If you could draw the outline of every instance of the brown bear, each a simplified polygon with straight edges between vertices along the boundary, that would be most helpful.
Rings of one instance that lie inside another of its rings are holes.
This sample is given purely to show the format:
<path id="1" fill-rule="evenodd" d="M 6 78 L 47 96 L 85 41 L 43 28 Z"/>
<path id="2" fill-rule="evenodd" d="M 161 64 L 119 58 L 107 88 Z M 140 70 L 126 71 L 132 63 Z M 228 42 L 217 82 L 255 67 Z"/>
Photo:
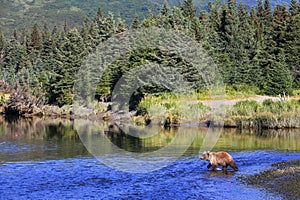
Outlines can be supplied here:
<path id="1" fill-rule="evenodd" d="M 207 167 L 208 168 L 212 167 L 214 171 L 217 169 L 217 165 L 221 165 L 223 170 L 226 171 L 228 165 L 236 171 L 238 170 L 238 169 L 231 155 L 226 152 L 204 152 L 201 158 L 199 159 L 204 160 L 210 161 L 210 162 Z"/>

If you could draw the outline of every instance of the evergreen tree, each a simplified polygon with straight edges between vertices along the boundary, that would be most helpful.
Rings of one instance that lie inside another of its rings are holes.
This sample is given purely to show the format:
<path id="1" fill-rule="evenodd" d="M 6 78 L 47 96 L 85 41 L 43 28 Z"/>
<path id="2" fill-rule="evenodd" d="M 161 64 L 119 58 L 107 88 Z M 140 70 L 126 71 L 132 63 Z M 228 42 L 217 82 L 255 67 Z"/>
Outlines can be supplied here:
<path id="1" fill-rule="evenodd" d="M 193 0 L 184 0 L 183 5 L 183 16 L 191 20 L 195 19 L 196 17 L 196 9 L 194 5 L 193 4 Z"/>
<path id="2" fill-rule="evenodd" d="M 14 30 L 13 34 L 13 38 L 16 40 L 18 40 L 18 35 L 16 30 Z"/>
<path id="3" fill-rule="evenodd" d="M 103 16 L 99 14 L 100 16 L 97 17 L 95 21 L 95 28 L 97 32 L 96 35 L 97 40 L 96 41 L 97 45 L 101 42 L 105 41 L 106 40 L 112 36 L 115 32 L 116 30 L 114 17 L 112 13 L 110 12 L 109 12 L 107 17 L 103 18 Z"/>
<path id="4" fill-rule="evenodd" d="M 264 70 L 263 73 L 264 77 L 264 81 L 262 83 L 262 88 L 261 88 L 264 93 L 270 95 L 289 94 L 291 93 L 292 85 L 292 78 L 288 69 L 284 62 L 281 61 L 284 60 L 283 54 L 279 53 L 277 56 L 264 52 L 263 57 L 265 57 L 260 60 L 260 62 Z"/>
<path id="5" fill-rule="evenodd" d="M 4 67 L 4 57 L 5 49 L 7 44 L 6 39 L 4 36 L 3 32 L 2 31 L 0 27 L 0 66 L 1 72 Z"/>
<path id="6" fill-rule="evenodd" d="M 258 0 L 258 1 L 257 5 L 258 3 L 257 7 L 257 14 L 258 18 L 262 19 L 263 15 L 264 15 L 264 11 L 263 4 L 262 0 Z"/>
<path id="7" fill-rule="evenodd" d="M 168 16 L 170 11 L 169 6 L 167 2 L 168 1 L 164 1 L 163 5 L 160 11 L 160 14 L 163 16 Z"/>
<path id="8" fill-rule="evenodd" d="M 65 19 L 63 27 L 63 32 L 66 33 L 67 33 L 69 28 L 68 29 L 68 24 L 66 19 Z"/>
<path id="9" fill-rule="evenodd" d="M 28 55 L 29 53 L 31 63 L 34 63 L 36 59 L 40 54 L 40 51 L 42 47 L 42 40 L 38 29 L 38 25 L 36 24 L 34 24 L 30 38 L 30 41 L 29 46 L 27 50 L 28 50 Z"/>
<path id="10" fill-rule="evenodd" d="M 297 3 L 297 0 L 292 0 L 291 2 L 289 11 L 292 17 L 294 17 L 298 15 L 299 15 L 300 11 L 300 3 Z"/>
<path id="11" fill-rule="evenodd" d="M 242 61 L 241 55 L 242 51 L 241 44 L 241 39 L 238 37 L 241 36 L 241 35 L 238 28 L 239 24 L 239 20 L 237 14 L 236 6 L 230 1 L 228 2 L 230 6 L 226 7 L 226 5 L 223 5 L 222 9 L 221 22 L 219 30 L 219 34 L 221 39 L 224 53 L 225 53 L 229 56 L 231 63 L 232 61 L 232 65 L 231 67 L 226 70 L 228 70 L 227 74 L 230 76 L 224 80 L 228 80 L 230 84 L 234 84 L 239 83 L 244 79 L 240 76 L 242 71 L 240 69 L 241 65 L 240 61 Z M 231 9 L 228 8 L 230 7 Z"/>
<path id="12" fill-rule="evenodd" d="M 26 29 L 23 29 L 21 33 L 20 40 L 20 44 L 26 46 L 28 49 L 30 42 L 30 38 L 28 33 Z"/>
<path id="13" fill-rule="evenodd" d="M 171 14 L 169 6 L 167 2 L 165 0 L 164 3 L 160 11 L 160 13 L 156 20 L 156 26 L 161 27 L 168 29 L 172 28 L 171 27 Z"/>
<path id="14" fill-rule="evenodd" d="M 98 8 L 96 15 L 96 18 L 95 16 L 94 21 L 98 24 L 100 24 L 104 22 L 104 18 L 103 13 L 101 9 L 102 8 Z"/>
<path id="15" fill-rule="evenodd" d="M 148 13 L 147 18 L 144 19 L 141 26 L 146 28 L 154 26 L 156 24 L 156 20 L 151 10 L 149 10 Z"/>
<path id="16" fill-rule="evenodd" d="M 296 0 L 292 0 L 290 7 L 290 20 L 287 21 L 287 25 L 285 33 L 284 38 L 286 45 L 284 46 L 284 50 L 287 66 L 288 68 L 291 72 L 293 76 L 294 80 L 294 87 L 296 88 L 300 88 L 300 56 L 299 58 L 300 47 L 300 3 L 297 3 Z"/>
<path id="17" fill-rule="evenodd" d="M 91 52 L 93 49 L 92 39 L 90 33 L 89 35 L 90 22 L 88 18 L 86 17 L 81 28 L 80 33 L 80 34 L 82 38 L 85 43 L 85 49 L 89 52 Z"/>
<path id="18" fill-rule="evenodd" d="M 75 79 L 75 75 L 76 75 L 86 54 L 84 46 L 84 42 L 81 37 L 80 34 L 76 28 L 74 28 L 69 30 L 65 36 L 61 35 L 57 52 L 57 59 L 55 68 L 53 69 L 55 76 L 55 82 L 53 82 L 53 94 L 56 101 L 59 105 L 70 104 L 72 103 L 73 93 L 73 88 Z"/>
<path id="19" fill-rule="evenodd" d="M 133 22 L 131 26 L 131 28 L 136 29 L 138 29 L 140 26 L 139 18 L 136 14 L 133 21 Z"/>
<path id="20" fill-rule="evenodd" d="M 58 31 L 57 26 L 54 26 L 54 27 L 51 34 L 54 36 L 57 36 L 58 35 Z"/>
<path id="21" fill-rule="evenodd" d="M 0 27 L 0 51 L 2 56 L 3 52 L 3 51 L 6 45 L 5 43 L 6 43 L 4 35 Z"/>
<path id="22" fill-rule="evenodd" d="M 89 39 L 91 42 L 91 48 L 94 49 L 95 49 L 95 47 L 99 45 L 101 41 L 101 38 L 99 34 L 97 29 L 97 25 L 95 21 L 92 21 L 89 26 L 88 33 Z"/>
<path id="23" fill-rule="evenodd" d="M 119 34 L 117 33 L 121 33 L 127 30 L 128 28 L 126 24 L 121 17 L 120 15 L 117 19 L 116 33 Z"/>
<path id="24" fill-rule="evenodd" d="M 42 43 L 43 43 L 48 40 L 51 36 L 51 34 L 49 30 L 48 25 L 45 23 L 43 27 L 43 30 L 41 36 Z"/>
<path id="25" fill-rule="evenodd" d="M 188 22 L 186 17 L 184 17 L 183 13 L 183 9 L 180 7 L 174 7 L 172 12 L 171 19 L 171 27 L 177 30 L 180 30 L 185 31 L 185 27 L 186 28 L 188 24 L 187 22 Z"/>

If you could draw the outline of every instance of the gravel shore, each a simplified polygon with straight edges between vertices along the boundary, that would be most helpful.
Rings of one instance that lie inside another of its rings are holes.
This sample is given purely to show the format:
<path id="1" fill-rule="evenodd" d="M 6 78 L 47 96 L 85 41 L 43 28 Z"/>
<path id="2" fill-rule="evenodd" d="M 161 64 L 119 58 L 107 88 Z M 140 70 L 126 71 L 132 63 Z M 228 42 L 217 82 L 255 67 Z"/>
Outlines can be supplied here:
<path id="1" fill-rule="evenodd" d="M 253 175 L 245 178 L 245 182 L 250 185 L 261 188 L 265 188 L 269 191 L 274 193 L 278 193 L 284 199 L 289 199 L 293 200 L 300 199 L 300 160 L 293 160 L 295 161 L 276 163 L 272 165 L 274 168 L 270 170 L 262 172 L 263 173 Z"/>

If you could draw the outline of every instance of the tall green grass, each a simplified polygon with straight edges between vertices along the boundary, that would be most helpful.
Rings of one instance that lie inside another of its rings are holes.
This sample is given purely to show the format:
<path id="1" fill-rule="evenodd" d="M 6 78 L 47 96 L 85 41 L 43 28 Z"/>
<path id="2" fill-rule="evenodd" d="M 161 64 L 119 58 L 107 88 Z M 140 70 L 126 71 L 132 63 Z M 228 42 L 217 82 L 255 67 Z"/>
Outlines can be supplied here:
<path id="1" fill-rule="evenodd" d="M 239 102 L 227 110 L 227 120 L 233 120 L 237 122 L 238 126 L 251 126 L 265 128 L 300 128 L 300 100 L 280 101 L 273 101 L 269 99 L 260 104 L 255 101 L 243 101 Z"/>
<path id="2" fill-rule="evenodd" d="M 208 89 L 204 89 L 196 92 L 196 94 L 195 94 L 198 100 L 208 100 L 213 98 L 214 99 L 228 99 L 245 98 L 261 94 L 260 89 L 254 86 L 250 86 L 241 84 L 236 84 L 234 85 L 227 85 L 222 88 L 220 88 L 224 90 L 224 92 L 223 96 L 215 97 L 213 93 Z"/>
<path id="3" fill-rule="evenodd" d="M 165 93 L 159 96 L 147 95 L 140 103 L 138 107 L 138 113 L 145 116 L 145 118 L 149 117 L 152 120 L 157 120 L 162 121 L 166 125 L 182 123 L 196 123 L 200 121 L 200 119 L 204 117 L 211 109 L 205 106 L 200 102 L 196 101 L 196 100 L 192 95 L 188 96 L 180 94 L 169 93 Z"/>

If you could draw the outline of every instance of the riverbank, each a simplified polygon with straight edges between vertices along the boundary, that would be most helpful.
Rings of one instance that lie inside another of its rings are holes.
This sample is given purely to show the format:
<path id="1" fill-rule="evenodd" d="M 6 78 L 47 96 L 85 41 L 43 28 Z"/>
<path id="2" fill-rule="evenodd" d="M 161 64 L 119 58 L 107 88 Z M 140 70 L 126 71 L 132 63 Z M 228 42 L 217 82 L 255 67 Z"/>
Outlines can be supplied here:
<path id="1" fill-rule="evenodd" d="M 144 126 L 150 123 L 167 127 L 172 126 L 196 126 L 207 127 L 211 125 L 232 128 L 270 129 L 296 128 L 300 128 L 300 99 L 294 98 L 293 99 L 267 96 L 254 96 L 245 98 L 209 100 L 191 99 L 188 97 L 179 97 L 169 94 L 165 94 L 161 96 L 146 96 L 140 103 L 136 111 L 128 112 L 122 110 L 112 111 L 112 103 L 96 102 L 91 103 L 90 108 L 80 106 L 75 109 L 73 105 L 68 105 L 61 107 L 50 105 L 37 105 L 33 103 L 20 103 L 17 101 L 11 101 L 0 105 L 0 113 L 3 115 L 16 115 L 24 117 L 32 117 L 36 116 L 43 117 L 77 119 L 88 119 L 98 121 L 111 121 L 122 120 L 131 121 L 137 125 Z M 36 102 L 36 98 L 30 97 L 28 102 Z"/>
<path id="2" fill-rule="evenodd" d="M 287 98 L 264 96 L 254 96 L 241 99 L 228 99 L 206 100 L 193 100 L 186 98 L 169 96 L 165 97 L 156 97 L 150 96 L 143 99 L 139 106 L 139 115 L 133 119 L 140 124 L 145 124 L 150 121 L 159 122 L 168 126 L 192 125 L 205 126 L 209 126 L 212 124 L 215 126 L 222 126 L 230 128 L 278 129 L 289 128 L 300 128 L 300 102 L 299 98 Z"/>
<path id="3" fill-rule="evenodd" d="M 274 169 L 269 170 L 258 174 L 247 177 L 245 181 L 248 185 L 252 185 L 259 188 L 264 188 L 271 192 L 280 194 L 284 199 L 300 199 L 300 160 L 293 160 L 295 161 L 277 163 L 273 164 Z"/>

